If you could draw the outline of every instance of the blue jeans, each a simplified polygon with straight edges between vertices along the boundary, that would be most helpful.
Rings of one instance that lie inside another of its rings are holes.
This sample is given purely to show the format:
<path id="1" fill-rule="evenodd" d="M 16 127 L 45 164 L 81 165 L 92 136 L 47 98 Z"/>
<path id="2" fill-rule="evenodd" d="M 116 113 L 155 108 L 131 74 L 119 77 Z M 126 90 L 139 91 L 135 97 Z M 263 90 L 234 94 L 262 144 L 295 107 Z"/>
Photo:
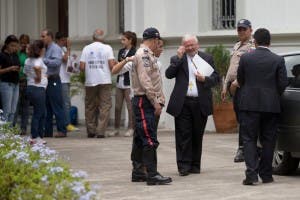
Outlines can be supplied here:
<path id="1" fill-rule="evenodd" d="M 19 94 L 19 85 L 17 84 L 6 82 L 0 82 L 0 86 L 1 98 L 4 116 L 6 117 L 7 121 L 13 123 L 14 117 L 16 110 L 18 102 Z"/>
<path id="2" fill-rule="evenodd" d="M 42 139 L 43 135 L 43 130 L 45 118 L 46 110 L 46 104 L 45 106 L 46 97 L 45 88 L 41 87 L 32 86 L 28 86 L 27 88 L 27 92 L 26 92 L 28 99 L 31 103 L 33 106 L 33 112 L 31 124 L 31 132 L 32 138 L 41 137 Z"/>
<path id="3" fill-rule="evenodd" d="M 23 132 L 26 132 L 27 128 L 28 121 L 29 117 L 29 100 L 26 93 L 27 93 L 27 80 L 25 79 L 23 79 L 19 81 L 19 99 L 16 110 L 13 123 L 14 125 L 17 124 L 18 120 L 18 116 L 20 113 L 21 118 L 21 122 L 20 127 Z"/>
<path id="4" fill-rule="evenodd" d="M 67 125 L 70 124 L 70 109 L 71 105 L 70 98 L 70 83 L 62 83 L 62 94 L 63 104 L 65 116 L 65 120 Z"/>
<path id="5" fill-rule="evenodd" d="M 48 85 L 46 91 L 46 110 L 47 108 L 45 127 L 45 137 L 52 137 L 53 135 L 53 114 L 55 115 L 57 130 L 57 131 L 62 133 L 65 134 L 67 133 L 66 128 L 65 118 L 63 106 L 62 93 L 62 86 L 61 81 L 59 77 L 55 78 L 48 78 Z"/>

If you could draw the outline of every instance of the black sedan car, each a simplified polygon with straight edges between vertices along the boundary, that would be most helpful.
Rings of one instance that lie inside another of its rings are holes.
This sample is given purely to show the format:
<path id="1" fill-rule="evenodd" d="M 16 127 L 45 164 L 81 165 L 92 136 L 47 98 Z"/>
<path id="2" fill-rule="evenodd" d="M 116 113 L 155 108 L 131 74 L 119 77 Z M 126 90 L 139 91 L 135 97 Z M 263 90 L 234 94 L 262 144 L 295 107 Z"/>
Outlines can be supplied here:
<path id="1" fill-rule="evenodd" d="M 279 175 L 286 175 L 290 174 L 296 170 L 299 166 L 300 154 L 300 51 L 295 53 L 282 54 L 285 60 L 286 64 L 287 72 L 289 80 L 289 85 L 282 96 L 282 112 L 280 118 L 280 123 L 278 129 L 278 136 L 276 148 L 274 153 L 273 164 L 273 173 Z"/>

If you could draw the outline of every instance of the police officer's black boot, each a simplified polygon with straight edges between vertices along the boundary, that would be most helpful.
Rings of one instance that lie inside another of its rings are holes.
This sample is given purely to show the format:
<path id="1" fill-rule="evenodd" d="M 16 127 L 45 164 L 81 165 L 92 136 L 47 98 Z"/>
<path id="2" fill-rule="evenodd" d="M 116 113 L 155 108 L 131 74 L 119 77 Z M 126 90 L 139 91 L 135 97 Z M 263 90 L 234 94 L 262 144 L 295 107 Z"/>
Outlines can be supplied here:
<path id="1" fill-rule="evenodd" d="M 143 148 L 143 162 L 146 167 L 147 171 L 147 185 L 163 185 L 172 182 L 172 179 L 169 177 L 165 177 L 161 175 L 157 172 L 156 150 L 156 148 L 147 146 Z"/>
<path id="2" fill-rule="evenodd" d="M 132 163 L 133 167 L 132 172 L 132 182 L 143 182 L 147 180 L 147 176 L 144 170 L 144 165 L 141 163 L 133 161 Z"/>

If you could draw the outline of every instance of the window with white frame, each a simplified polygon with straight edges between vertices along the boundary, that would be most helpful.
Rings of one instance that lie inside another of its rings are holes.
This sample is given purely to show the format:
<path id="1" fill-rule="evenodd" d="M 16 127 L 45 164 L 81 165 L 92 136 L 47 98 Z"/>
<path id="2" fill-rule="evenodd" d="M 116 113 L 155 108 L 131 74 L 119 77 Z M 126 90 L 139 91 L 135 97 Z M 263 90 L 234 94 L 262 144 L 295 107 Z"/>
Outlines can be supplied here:
<path id="1" fill-rule="evenodd" d="M 221 30 L 224 29 L 235 29 L 236 19 L 236 0 L 213 0 L 213 29 Z"/>

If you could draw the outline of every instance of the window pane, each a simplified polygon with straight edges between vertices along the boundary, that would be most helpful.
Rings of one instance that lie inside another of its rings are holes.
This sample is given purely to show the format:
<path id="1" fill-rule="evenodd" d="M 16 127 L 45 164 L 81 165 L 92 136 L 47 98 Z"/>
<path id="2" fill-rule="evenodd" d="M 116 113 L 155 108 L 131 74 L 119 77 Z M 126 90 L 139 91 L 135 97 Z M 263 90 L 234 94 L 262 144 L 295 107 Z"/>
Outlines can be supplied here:
<path id="1" fill-rule="evenodd" d="M 235 8 L 236 10 L 236 0 L 213 0 L 213 28 L 216 29 L 234 29 L 235 27 L 236 19 L 235 12 L 236 14 Z"/>

